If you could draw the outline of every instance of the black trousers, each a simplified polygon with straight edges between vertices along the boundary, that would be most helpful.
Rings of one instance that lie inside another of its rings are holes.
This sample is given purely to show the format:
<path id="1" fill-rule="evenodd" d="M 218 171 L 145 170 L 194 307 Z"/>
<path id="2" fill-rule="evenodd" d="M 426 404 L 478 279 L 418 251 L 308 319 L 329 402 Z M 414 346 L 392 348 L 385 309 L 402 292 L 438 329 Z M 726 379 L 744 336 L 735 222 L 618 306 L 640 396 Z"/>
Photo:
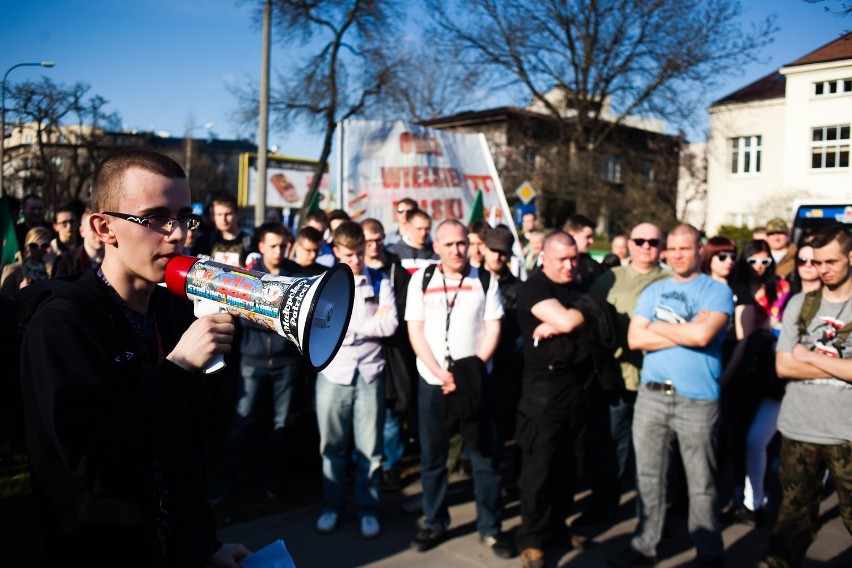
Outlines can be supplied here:
<path id="1" fill-rule="evenodd" d="M 565 528 L 565 520 L 572 510 L 577 475 L 585 453 L 585 441 L 591 410 L 591 394 L 576 377 L 555 375 L 524 380 L 522 397 L 519 406 L 516 439 L 521 451 L 522 461 L 520 483 L 521 525 L 517 535 L 520 548 L 542 548 L 549 539 Z"/>

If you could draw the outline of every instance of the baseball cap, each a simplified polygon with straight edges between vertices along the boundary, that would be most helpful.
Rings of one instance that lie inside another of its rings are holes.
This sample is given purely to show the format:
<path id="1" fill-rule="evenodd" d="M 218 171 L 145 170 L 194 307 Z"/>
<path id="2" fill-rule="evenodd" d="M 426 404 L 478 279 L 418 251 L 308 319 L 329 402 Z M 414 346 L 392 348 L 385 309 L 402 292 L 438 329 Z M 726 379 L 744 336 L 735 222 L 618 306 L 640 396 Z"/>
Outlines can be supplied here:
<path id="1" fill-rule="evenodd" d="M 788 232 L 788 227 L 787 223 L 783 220 L 779 218 L 774 218 L 766 223 L 765 228 L 768 233 L 784 233 Z"/>

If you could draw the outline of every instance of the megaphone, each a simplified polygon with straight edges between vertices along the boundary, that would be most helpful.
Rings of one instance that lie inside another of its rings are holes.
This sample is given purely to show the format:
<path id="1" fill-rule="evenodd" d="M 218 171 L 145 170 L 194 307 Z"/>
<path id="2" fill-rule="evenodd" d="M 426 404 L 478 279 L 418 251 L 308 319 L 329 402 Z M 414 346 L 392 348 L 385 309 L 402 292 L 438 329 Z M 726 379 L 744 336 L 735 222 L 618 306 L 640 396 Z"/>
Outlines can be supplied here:
<path id="1" fill-rule="evenodd" d="M 337 264 L 321 275 L 312 277 L 286 277 L 244 269 L 193 256 L 179 256 L 171 259 L 166 268 L 165 283 L 169 291 L 194 302 L 194 312 L 197 317 L 223 312 L 262 325 L 284 337 L 299 349 L 311 369 L 318 372 L 329 364 L 339 349 L 349 324 L 354 300 L 354 278 L 350 267 L 343 263 Z M 224 367 L 224 358 L 219 355 L 205 366 L 204 373 L 212 373 Z"/>

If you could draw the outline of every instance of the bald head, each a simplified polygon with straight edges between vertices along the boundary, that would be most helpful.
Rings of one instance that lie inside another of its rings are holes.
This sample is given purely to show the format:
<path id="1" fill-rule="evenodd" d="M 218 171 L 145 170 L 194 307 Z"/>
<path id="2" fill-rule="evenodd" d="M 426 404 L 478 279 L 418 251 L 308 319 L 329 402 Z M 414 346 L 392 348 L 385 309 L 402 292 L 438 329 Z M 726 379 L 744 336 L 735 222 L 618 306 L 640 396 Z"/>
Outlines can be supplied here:
<path id="1" fill-rule="evenodd" d="M 565 232 L 554 232 L 545 239 L 541 255 L 542 272 L 550 280 L 558 284 L 567 284 L 573 280 L 579 252 L 574 238 Z"/>
<path id="2" fill-rule="evenodd" d="M 659 265 L 660 257 L 663 246 L 662 233 L 658 227 L 650 223 L 644 222 L 637 225 L 631 230 L 628 245 L 631 261 L 631 267 L 637 271 L 644 274 L 648 272 Z"/>

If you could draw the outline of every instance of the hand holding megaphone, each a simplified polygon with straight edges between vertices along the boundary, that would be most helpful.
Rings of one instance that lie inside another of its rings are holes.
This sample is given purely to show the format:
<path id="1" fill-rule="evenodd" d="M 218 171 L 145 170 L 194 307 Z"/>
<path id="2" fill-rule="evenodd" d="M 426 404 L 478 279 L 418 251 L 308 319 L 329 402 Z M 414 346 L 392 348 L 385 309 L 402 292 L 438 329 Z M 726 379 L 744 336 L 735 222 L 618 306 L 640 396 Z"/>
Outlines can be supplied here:
<path id="1" fill-rule="evenodd" d="M 193 301 L 196 318 L 223 312 L 264 326 L 284 337 L 297 346 L 312 370 L 319 371 L 328 365 L 336 354 L 347 330 L 354 300 L 354 278 L 347 264 L 337 264 L 319 277 L 293 277 L 279 276 L 243 269 L 205 259 L 180 255 L 167 264 L 165 279 L 167 288 L 172 292 Z M 219 355 L 204 366 L 205 372 L 213 372 L 224 367 L 223 356 Z"/>

